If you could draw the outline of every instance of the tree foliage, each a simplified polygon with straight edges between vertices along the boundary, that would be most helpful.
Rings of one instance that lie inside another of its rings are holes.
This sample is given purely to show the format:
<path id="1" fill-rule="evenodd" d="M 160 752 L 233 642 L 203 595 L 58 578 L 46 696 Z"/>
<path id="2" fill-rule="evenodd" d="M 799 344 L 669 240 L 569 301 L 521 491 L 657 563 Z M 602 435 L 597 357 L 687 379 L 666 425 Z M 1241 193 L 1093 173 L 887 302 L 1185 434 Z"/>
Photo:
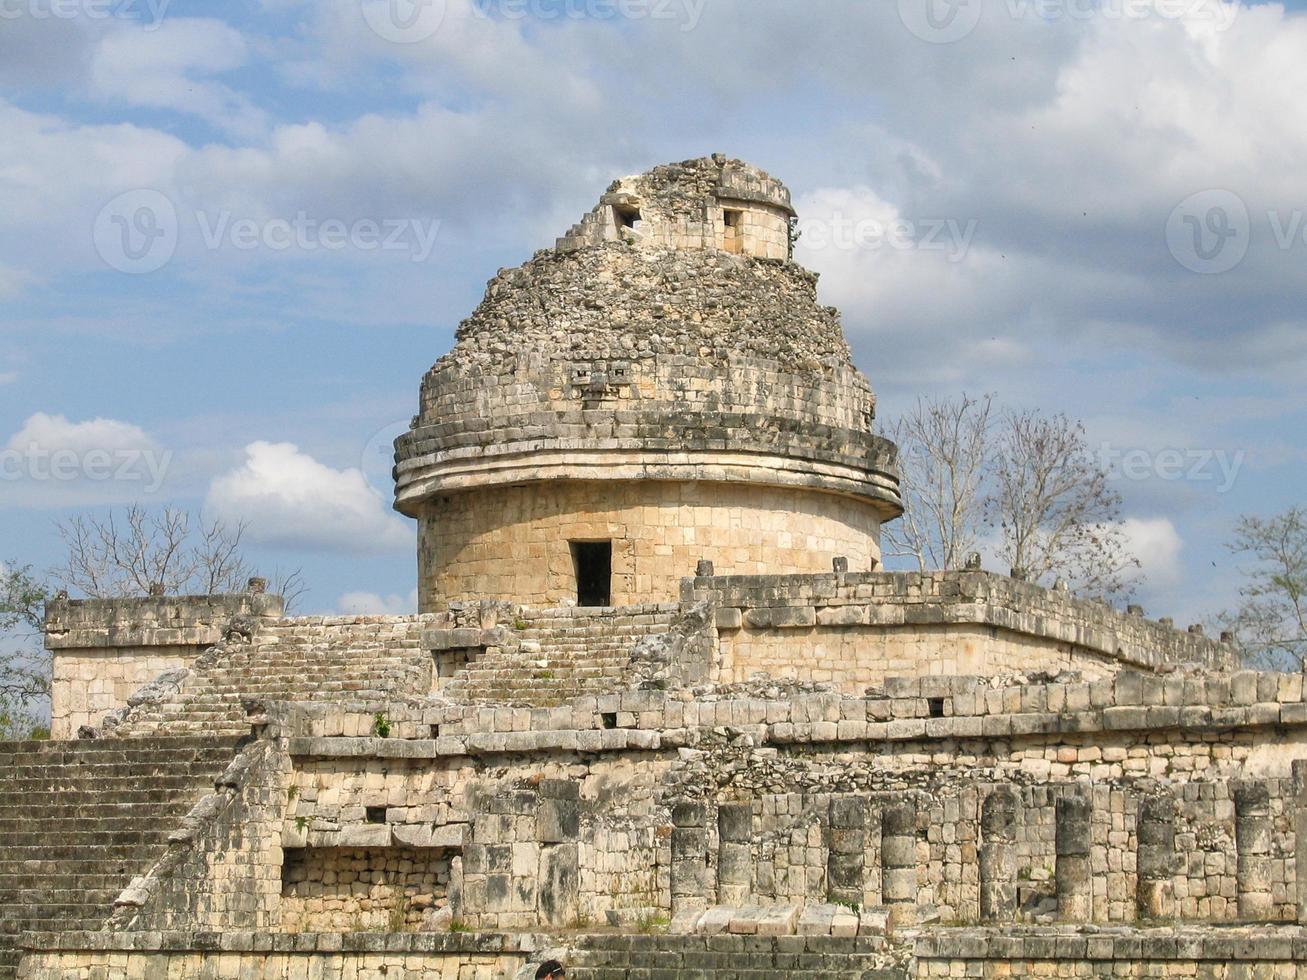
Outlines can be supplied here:
<path id="1" fill-rule="evenodd" d="M 1032 411 L 1004 413 L 997 429 L 992 458 L 993 486 L 986 503 L 990 523 L 1000 531 L 999 557 L 1019 576 L 1045 584 L 1061 576 L 1079 593 L 1106 600 L 1130 594 L 1140 562 L 1130 551 L 1121 520 L 1121 497 L 1110 484 L 1108 473 L 1090 453 L 1083 425 L 1060 414 L 1048 416 Z"/>
<path id="2" fill-rule="evenodd" d="M 885 529 L 888 552 L 915 560 L 920 570 L 961 568 L 971 552 L 987 549 L 1018 576 L 1048 585 L 1060 577 L 1078 592 L 1107 600 L 1127 597 L 1138 580 L 1139 560 L 1130 552 L 1121 519 L 1121 497 L 1110 485 L 1108 474 L 1090 452 L 1083 425 L 1064 416 L 996 408 L 991 396 L 975 398 L 964 395 L 955 399 L 921 400 L 888 430 L 899 444 L 905 506 L 904 518 Z"/>
<path id="3" fill-rule="evenodd" d="M 255 571 L 242 552 L 242 541 L 249 527 L 243 522 L 232 525 L 219 521 L 204 522 L 179 509 L 168 507 L 155 511 L 132 505 L 120 512 L 112 511 L 105 516 L 77 515 L 57 526 L 65 547 L 64 563 L 52 571 L 55 580 L 66 589 L 97 599 L 147 595 L 157 587 L 167 594 L 215 595 L 242 592 Z M 284 573 L 276 570 L 270 584 L 272 592 L 284 596 L 288 611 L 305 590 L 299 569 Z"/>
<path id="4" fill-rule="evenodd" d="M 914 409 L 898 419 L 888 433 L 899 447 L 906 509 L 901 519 L 885 527 L 886 547 L 896 556 L 914 558 L 920 571 L 961 568 L 968 554 L 976 550 L 982 531 L 982 495 L 985 486 L 987 457 L 991 439 L 992 395 L 974 399 L 964 395 L 955 400 L 919 400 Z"/>
<path id="5" fill-rule="evenodd" d="M 1229 549 L 1241 563 L 1244 584 L 1240 590 L 1241 605 L 1219 617 L 1222 625 L 1234 632 L 1245 658 L 1251 665 L 1275 669 L 1301 669 L 1307 654 L 1307 507 L 1295 506 L 1271 518 L 1245 516 L 1238 521 Z"/>
<path id="6" fill-rule="evenodd" d="M 49 697 L 50 680 L 48 662 L 40 651 L 38 638 L 48 589 L 30 566 L 0 565 L 0 739 L 26 738 L 43 733 L 41 704 Z"/>

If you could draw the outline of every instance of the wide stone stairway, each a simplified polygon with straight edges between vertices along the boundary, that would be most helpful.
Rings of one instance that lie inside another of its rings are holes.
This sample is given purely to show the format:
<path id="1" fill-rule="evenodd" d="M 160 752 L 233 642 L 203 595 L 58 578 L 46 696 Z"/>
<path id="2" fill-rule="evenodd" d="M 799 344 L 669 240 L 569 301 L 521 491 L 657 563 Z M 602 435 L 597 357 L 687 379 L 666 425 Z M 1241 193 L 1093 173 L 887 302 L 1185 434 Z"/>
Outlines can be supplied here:
<path id="1" fill-rule="evenodd" d="M 208 793 L 237 750 L 237 738 L 189 738 L 0 743 L 0 980 L 15 977 L 19 953 L 15 946 L 22 931 L 97 930 L 111 914 L 113 902 L 133 876 L 144 872 L 165 852 L 167 836 L 196 802 Z"/>
<path id="2" fill-rule="evenodd" d="M 904 980 L 907 971 L 893 963 L 883 937 L 862 937 L 843 939 L 815 936 L 766 937 L 733 935 L 705 936 L 629 935 L 591 935 L 579 943 L 567 965 L 567 980 L 653 980 L 658 977 L 681 980 L 768 980 L 779 977 L 801 977 L 805 980 Z"/>
<path id="3" fill-rule="evenodd" d="M 211 662 L 201 662 L 179 692 L 135 716 L 115 731 L 115 735 L 246 735 L 250 729 L 245 702 L 299 701 L 388 701 L 423 695 L 430 691 L 431 657 L 420 642 L 421 620 L 417 617 L 396 618 L 364 617 L 336 622 L 312 618 L 277 621 L 263 626 L 249 643 L 224 646 Z"/>
<path id="4" fill-rule="evenodd" d="M 678 605 L 650 605 L 613 608 L 574 607 L 524 611 L 511 628 L 514 642 L 488 654 L 455 673 L 442 692 L 451 699 L 519 703 L 541 706 L 557 705 L 579 696 L 599 694 L 620 689 L 629 685 L 631 653 L 638 640 L 667 632 L 678 613 Z"/>

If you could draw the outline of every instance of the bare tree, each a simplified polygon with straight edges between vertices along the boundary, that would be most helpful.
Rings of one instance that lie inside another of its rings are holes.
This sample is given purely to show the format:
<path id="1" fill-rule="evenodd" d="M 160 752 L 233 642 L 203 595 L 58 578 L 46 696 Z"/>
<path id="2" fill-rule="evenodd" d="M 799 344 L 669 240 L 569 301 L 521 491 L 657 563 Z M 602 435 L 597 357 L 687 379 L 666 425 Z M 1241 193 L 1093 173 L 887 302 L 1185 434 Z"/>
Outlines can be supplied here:
<path id="1" fill-rule="evenodd" d="M 196 590 L 204 594 L 234 593 L 245 587 L 252 574 L 252 570 L 243 557 L 240 550 L 242 539 L 248 526 L 244 521 L 231 528 L 218 520 L 200 526 L 194 554 Z"/>
<path id="2" fill-rule="evenodd" d="M 103 518 L 77 515 L 57 526 L 66 548 L 65 563 L 52 571 L 55 580 L 64 587 L 98 599 L 148 594 L 157 586 L 167 594 L 222 594 L 242 591 L 254 571 L 242 552 L 242 541 L 248 526 L 243 522 L 231 526 L 220 521 L 196 523 L 186 511 L 169 507 L 153 512 L 134 505 L 121 512 L 111 512 Z M 286 600 L 287 608 L 306 591 L 299 569 L 279 574 L 273 585 Z"/>
<path id="3" fill-rule="evenodd" d="M 298 568 L 285 570 L 278 567 L 274 569 L 268 585 L 269 591 L 283 599 L 285 612 L 291 612 L 296 608 L 300 599 L 307 593 L 308 589 L 303 577 L 302 570 Z"/>
<path id="4" fill-rule="evenodd" d="M 920 571 L 959 568 L 976 548 L 982 531 L 982 508 L 991 425 L 992 395 L 973 399 L 964 394 L 959 399 L 921 400 L 890 428 L 890 435 L 900 447 L 900 463 L 906 510 L 901 520 L 886 527 L 886 543 L 892 555 L 914 558 Z"/>
<path id="5" fill-rule="evenodd" d="M 1121 497 L 1110 485 L 1107 471 L 1094 459 L 1088 447 L 1083 426 L 1061 414 L 1048 416 L 1035 411 L 1005 412 L 998 422 L 992 458 L 994 482 L 987 506 L 990 521 L 1001 533 L 999 553 L 1017 575 L 1046 584 L 1056 577 L 1064 577 L 1077 591 L 1105 599 L 1127 596 L 1137 581 L 1138 558 L 1131 554 L 1121 521 Z"/>
<path id="6" fill-rule="evenodd" d="M 1301 669 L 1307 656 L 1307 507 L 1293 506 L 1283 513 L 1270 518 L 1244 516 L 1238 522 L 1229 548 L 1233 554 L 1252 562 L 1240 570 L 1246 581 L 1240 590 L 1241 606 L 1218 617 L 1221 624 L 1234 632 L 1245 659 L 1250 665 L 1276 669 Z"/>

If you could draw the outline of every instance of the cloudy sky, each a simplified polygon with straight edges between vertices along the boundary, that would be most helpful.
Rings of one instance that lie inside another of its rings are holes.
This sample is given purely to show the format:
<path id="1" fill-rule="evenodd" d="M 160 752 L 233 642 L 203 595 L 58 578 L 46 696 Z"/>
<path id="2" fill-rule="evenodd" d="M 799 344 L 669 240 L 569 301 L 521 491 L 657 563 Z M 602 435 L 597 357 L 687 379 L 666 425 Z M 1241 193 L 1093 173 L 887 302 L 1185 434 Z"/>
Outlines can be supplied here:
<path id="1" fill-rule="evenodd" d="M 788 182 L 806 224 L 798 259 L 822 273 L 823 301 L 842 307 L 854 352 L 891 416 L 922 394 L 995 393 L 1003 403 L 1075 414 L 1116 471 L 1131 532 L 1150 576 L 1141 594 L 1151 614 L 1194 620 L 1227 603 L 1236 584 L 1222 544 L 1240 513 L 1269 513 L 1306 498 L 1307 232 L 1307 18 L 1300 6 L 1181 0 L 229 0 L 0 0 L 0 557 L 49 566 L 58 559 L 57 519 L 138 499 L 251 522 L 251 552 L 263 568 L 303 566 L 311 589 L 303 608 L 405 611 L 414 601 L 413 525 L 388 510 L 388 444 L 416 410 L 417 385 L 497 268 L 521 263 L 587 211 L 613 177 L 717 150 L 752 161 Z"/>

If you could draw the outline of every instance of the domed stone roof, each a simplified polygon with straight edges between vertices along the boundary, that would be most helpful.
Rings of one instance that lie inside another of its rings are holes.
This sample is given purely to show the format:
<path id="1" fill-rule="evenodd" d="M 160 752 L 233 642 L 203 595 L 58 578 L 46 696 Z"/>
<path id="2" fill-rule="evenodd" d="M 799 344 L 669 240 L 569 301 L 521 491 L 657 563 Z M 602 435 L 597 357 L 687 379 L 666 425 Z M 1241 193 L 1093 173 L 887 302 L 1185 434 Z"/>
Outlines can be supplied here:
<path id="1" fill-rule="evenodd" d="M 718 156 L 663 166 L 613 183 L 599 204 L 553 248 L 491 279 L 481 305 L 458 329 L 456 345 L 423 380 L 420 410 L 411 431 L 397 441 L 396 508 L 415 517 L 430 496 L 474 488 L 548 480 L 702 480 L 802 487 L 859 497 L 889 519 L 901 513 L 893 445 L 872 433 L 876 402 L 869 384 L 852 363 L 836 309 L 817 304 L 815 275 L 790 261 L 791 195 L 779 181 L 744 163 Z"/>

